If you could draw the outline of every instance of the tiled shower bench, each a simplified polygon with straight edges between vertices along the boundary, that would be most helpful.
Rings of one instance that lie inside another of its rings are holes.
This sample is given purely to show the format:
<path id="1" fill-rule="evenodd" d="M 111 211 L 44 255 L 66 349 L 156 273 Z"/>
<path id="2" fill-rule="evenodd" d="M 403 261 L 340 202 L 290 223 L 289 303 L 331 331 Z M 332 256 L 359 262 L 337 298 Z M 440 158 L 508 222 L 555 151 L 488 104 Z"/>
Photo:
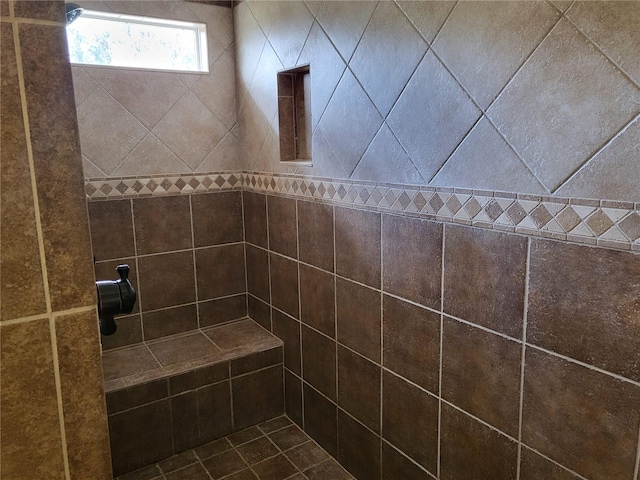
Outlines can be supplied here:
<path id="1" fill-rule="evenodd" d="M 283 342 L 248 318 L 235 322 L 109 351 L 102 355 L 114 477 L 118 476 L 280 415 L 284 414 L 283 359 Z"/>

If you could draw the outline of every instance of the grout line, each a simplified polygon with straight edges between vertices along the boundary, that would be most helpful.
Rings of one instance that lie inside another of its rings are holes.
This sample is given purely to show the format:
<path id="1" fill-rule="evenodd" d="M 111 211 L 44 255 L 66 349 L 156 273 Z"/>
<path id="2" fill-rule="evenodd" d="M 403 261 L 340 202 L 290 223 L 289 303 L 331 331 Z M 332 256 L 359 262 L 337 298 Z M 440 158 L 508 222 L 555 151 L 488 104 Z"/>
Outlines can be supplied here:
<path id="1" fill-rule="evenodd" d="M 634 479 L 637 480 L 640 478 L 640 425 L 639 425 L 637 453 L 636 458 L 634 473 Z"/>
<path id="2" fill-rule="evenodd" d="M 438 394 L 438 421 L 437 466 L 437 477 L 440 478 L 441 474 L 441 464 L 442 412 L 442 393 L 443 371 L 444 341 L 444 317 L 441 312 L 440 317 L 439 359 L 439 371 Z M 441 262 L 441 311 L 444 310 L 445 281 L 445 266 L 446 226 L 443 224 L 442 235 Z"/>
<path id="3" fill-rule="evenodd" d="M 385 362 L 384 347 L 384 326 L 385 322 L 384 307 L 384 295 L 383 291 L 384 285 L 384 257 L 383 253 L 384 247 L 384 234 L 383 219 L 381 215 L 378 222 L 380 233 L 379 232 L 380 256 L 380 305 L 380 363 L 381 367 L 380 374 L 380 396 L 379 419 L 380 436 L 382 439 L 384 423 L 384 372 L 383 367 Z M 380 468 L 382 473 L 384 468 L 383 443 L 381 440 L 380 445 Z M 336 345 L 338 345 L 338 340 L 336 336 Z"/>
<path id="4" fill-rule="evenodd" d="M 525 276 L 523 320 L 522 338 L 521 361 L 520 384 L 519 413 L 518 426 L 517 468 L 516 473 L 516 479 L 519 480 L 521 475 L 522 441 L 523 415 L 524 393 L 525 364 L 526 358 L 526 349 L 527 327 L 528 314 L 529 294 L 530 265 L 531 257 L 531 241 L 529 238 L 527 245 L 526 268 Z"/>
<path id="5" fill-rule="evenodd" d="M 7 320 L 0 321 L 0 326 L 6 326 L 25 323 L 38 320 L 48 319 L 50 315 L 57 317 L 75 314 L 78 313 L 84 313 L 97 310 L 95 305 L 90 306 L 81 307 L 77 307 L 70 309 L 53 312 L 50 314 L 44 313 L 36 315 Z"/>
<path id="6" fill-rule="evenodd" d="M 241 206 L 242 222 L 242 228 L 243 250 L 244 260 L 245 294 L 245 307 L 248 317 L 249 315 L 249 297 L 248 284 L 247 261 L 247 247 L 245 221 L 245 196 L 243 190 L 240 193 Z"/>
<path id="7" fill-rule="evenodd" d="M 134 253 L 134 260 L 136 271 L 136 278 L 138 290 L 137 291 L 138 314 L 140 315 L 141 340 L 144 342 L 145 338 L 142 303 L 142 296 L 140 279 L 139 256 L 138 257 L 137 238 L 135 224 L 135 212 L 133 199 L 129 199 L 131 216 Z"/>
<path id="8" fill-rule="evenodd" d="M 556 188 L 552 189 L 550 193 L 554 194 L 561 188 L 568 183 L 574 178 L 596 157 L 629 129 L 636 121 L 640 120 L 640 112 L 633 117 L 599 147 L 594 150 L 590 156 L 589 156 L 564 180 Z"/>
<path id="9" fill-rule="evenodd" d="M 423 466 L 409 456 L 403 451 L 394 445 L 388 440 L 384 438 L 381 439 L 381 444 L 387 444 L 391 448 L 395 450 L 395 452 L 402 456 L 406 460 L 408 461 L 425 473 L 431 477 L 436 480 L 441 477 L 438 475 L 434 475 Z M 396 479 L 399 480 L 405 480 L 403 479 Z"/>
<path id="10" fill-rule="evenodd" d="M 28 161 L 31 189 L 40 259 L 40 263 L 46 307 L 49 318 L 49 326 L 53 368 L 58 414 L 64 470 L 66 480 L 71 480 L 65 423 L 60 370 L 57 343 L 55 321 L 52 311 L 52 305 L 46 258 L 46 253 L 39 201 L 33 147 L 31 140 L 30 125 L 26 88 L 21 51 L 18 23 L 13 22 L 12 27 L 21 105 L 23 113 L 23 124 Z M 9 2 L 10 14 L 14 15 L 14 2 Z"/>
<path id="11" fill-rule="evenodd" d="M 193 211 L 193 196 L 189 194 L 189 210 L 191 237 L 191 247 L 193 268 L 194 288 L 195 292 L 196 312 L 196 319 L 198 328 L 202 327 L 201 326 L 200 321 L 200 310 L 199 306 L 198 285 L 197 270 L 196 261 L 195 236 L 194 232 Z"/>
<path id="12" fill-rule="evenodd" d="M 535 453 L 548 461 L 553 464 L 559 467 L 563 470 L 570 473 L 579 479 L 584 480 L 590 480 L 585 477 L 557 462 L 556 461 L 535 449 L 525 444 L 521 445 L 526 449 Z"/>

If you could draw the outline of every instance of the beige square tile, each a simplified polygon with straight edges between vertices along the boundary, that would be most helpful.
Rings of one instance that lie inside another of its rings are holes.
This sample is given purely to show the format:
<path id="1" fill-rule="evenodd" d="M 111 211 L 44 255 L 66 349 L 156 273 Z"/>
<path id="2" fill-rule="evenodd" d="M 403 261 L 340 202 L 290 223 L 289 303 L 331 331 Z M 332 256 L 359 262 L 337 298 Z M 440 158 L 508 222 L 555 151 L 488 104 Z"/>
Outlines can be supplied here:
<path id="1" fill-rule="evenodd" d="M 249 94 L 252 98 L 266 119 L 271 120 L 276 115 L 278 106 L 277 101 L 277 72 L 283 68 L 282 64 L 271 46 L 268 42 L 264 47 L 261 57 L 256 69 L 255 74 L 251 83 Z"/>
<path id="2" fill-rule="evenodd" d="M 432 184 L 434 185 L 526 193 L 546 193 L 546 189 L 540 184 L 528 168 L 508 145 L 486 118 L 482 118 L 471 131 L 433 179 Z"/>
<path id="3" fill-rule="evenodd" d="M 191 89 L 198 98 L 216 117 L 228 130 L 237 122 L 236 105 L 235 76 L 235 63 L 232 57 L 227 53 L 223 53 L 211 67 L 209 75 L 201 75 Z"/>
<path id="4" fill-rule="evenodd" d="M 371 1 L 364 1 L 354 2 L 346 0 L 340 1 L 325 1 L 322 6 L 318 14 L 317 18 L 323 28 L 328 34 L 332 41 L 343 58 L 348 61 L 351 57 L 376 7 L 377 2 Z"/>
<path id="5" fill-rule="evenodd" d="M 344 62 L 327 36 L 317 22 L 315 22 L 299 58 L 299 64 L 311 64 L 311 110 L 312 124 L 315 128 L 331 97 L 346 67 Z"/>
<path id="6" fill-rule="evenodd" d="M 561 20 L 487 113 L 549 190 L 553 191 L 603 143 L 633 117 L 640 107 L 640 92 L 566 20 Z"/>
<path id="7" fill-rule="evenodd" d="M 190 168 L 168 149 L 153 133 L 149 133 L 134 149 L 122 163 L 113 171 L 113 175 L 118 176 L 134 175 L 178 173 L 191 170 Z"/>
<path id="8" fill-rule="evenodd" d="M 638 51 L 640 51 L 640 7 L 636 1 L 582 1 L 574 3 L 567 13 L 568 17 L 609 56 L 638 84 L 640 84 L 640 62 L 638 62 Z"/>
<path id="9" fill-rule="evenodd" d="M 228 131 L 204 105 L 192 93 L 188 93 L 179 100 L 153 130 L 154 134 L 175 154 L 190 167 L 195 169 L 216 146 Z"/>
<path id="10" fill-rule="evenodd" d="M 158 72 L 146 70 L 137 70 L 113 68 L 91 68 L 86 70 L 89 75 L 132 115 L 137 119 L 148 129 L 152 129 L 169 110 L 182 96 L 187 90 L 174 74 L 166 72 Z"/>
<path id="11" fill-rule="evenodd" d="M 283 1 L 279 2 L 271 2 L 271 8 L 275 9 L 273 23 L 268 35 L 269 41 L 285 68 L 291 68 L 297 64 L 297 60 L 303 47 L 314 20 L 313 16 L 309 10 L 302 1 Z"/>
<path id="12" fill-rule="evenodd" d="M 128 156 L 147 133 L 147 129 L 103 89 L 99 88 L 78 107 L 77 113 L 82 153 L 101 170 L 108 174 L 112 173 L 123 160 Z"/>
<path id="13" fill-rule="evenodd" d="M 257 22 L 248 6 L 249 2 L 246 1 L 239 4 L 234 10 L 234 27 L 237 49 L 236 55 L 237 71 L 238 78 L 237 83 L 250 84 L 256 69 L 266 38 L 262 30 Z M 239 106 L 243 103 L 239 102 Z"/>
<path id="14" fill-rule="evenodd" d="M 405 149 L 424 178 L 428 180 L 432 178 L 479 117 L 480 113 L 469 98 L 431 52 L 429 51 L 419 66 L 387 119 L 389 126 Z"/>
<path id="15" fill-rule="evenodd" d="M 350 62 L 350 67 L 383 116 L 388 114 L 418 63 L 426 51 L 427 45 L 394 2 L 380 2 L 376 9 Z"/>
<path id="16" fill-rule="evenodd" d="M 439 1 L 435 2 L 427 1 L 410 1 L 402 0 L 397 2 L 400 7 L 428 42 L 432 42 L 456 3 L 453 1 Z"/>
<path id="17" fill-rule="evenodd" d="M 638 119 L 593 158 L 572 177 L 558 189 L 557 193 L 564 196 L 634 201 L 640 201 L 637 180 L 640 176 L 640 164 L 637 160 L 640 156 L 640 119 Z"/>
<path id="18" fill-rule="evenodd" d="M 319 124 L 329 145 L 344 168 L 346 173 L 351 174 L 354 168 L 376 133 L 382 122 L 382 118 L 360 86 L 351 72 L 346 70 Z M 349 135 L 345 135 L 345 131 L 349 131 Z"/>
<path id="19" fill-rule="evenodd" d="M 76 106 L 78 106 L 92 94 L 99 85 L 86 71 L 85 69 L 79 66 L 72 66 L 72 73 Z"/>
<path id="20" fill-rule="evenodd" d="M 531 1 L 527 2 L 462 2 L 456 5 L 437 38 L 433 47 L 445 64 L 461 82 L 483 109 L 487 107 L 521 64 L 541 41 L 558 19 L 558 13 L 544 1 Z"/>
<path id="21" fill-rule="evenodd" d="M 386 124 L 384 124 L 373 140 L 352 174 L 352 178 L 356 179 L 385 182 L 412 184 L 423 184 L 427 183 Z"/>

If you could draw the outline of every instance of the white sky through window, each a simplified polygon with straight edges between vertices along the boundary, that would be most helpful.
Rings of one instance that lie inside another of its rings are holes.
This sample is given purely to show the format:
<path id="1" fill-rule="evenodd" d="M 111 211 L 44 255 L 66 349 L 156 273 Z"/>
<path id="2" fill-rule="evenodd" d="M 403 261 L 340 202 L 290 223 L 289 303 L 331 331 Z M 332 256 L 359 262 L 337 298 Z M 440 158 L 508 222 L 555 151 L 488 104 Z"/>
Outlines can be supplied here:
<path id="1" fill-rule="evenodd" d="M 72 63 L 81 64 L 164 70 L 171 70 L 201 72 L 208 72 L 206 33 L 206 25 L 204 24 L 136 16 L 106 13 L 85 10 L 79 18 L 67 27 L 70 59 Z"/>

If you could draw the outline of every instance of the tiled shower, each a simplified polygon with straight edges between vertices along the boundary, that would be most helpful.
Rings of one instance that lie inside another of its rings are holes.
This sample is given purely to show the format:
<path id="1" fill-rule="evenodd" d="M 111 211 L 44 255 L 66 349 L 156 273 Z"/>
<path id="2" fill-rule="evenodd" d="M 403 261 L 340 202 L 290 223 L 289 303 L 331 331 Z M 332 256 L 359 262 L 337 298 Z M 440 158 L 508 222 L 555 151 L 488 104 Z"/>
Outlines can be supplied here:
<path id="1" fill-rule="evenodd" d="M 159 462 L 141 478 L 354 478 L 361 480 L 448 479 L 640 479 L 640 166 L 640 2 L 294 1 L 191 2 L 183 1 L 86 1 L 86 8 L 207 23 L 210 73 L 202 75 L 66 65 L 61 2 L 0 1 L 2 21 L 2 478 L 106 478 Z M 277 71 L 308 64 L 311 72 L 312 165 L 279 162 Z M 116 264 L 128 262 L 139 300 L 132 314 L 118 318 L 118 333 L 102 339 L 102 376 L 90 265 L 92 248 L 96 279 L 114 278 Z M 277 433 L 290 430 L 311 438 L 317 467 L 299 464 L 302 447 L 279 443 Z M 249 445 L 262 445 L 264 458 L 249 460 Z M 238 472 L 220 468 L 231 455 L 239 462 Z M 323 469 L 328 454 L 342 465 Z M 139 437 L 124 434 L 139 425 Z"/>

